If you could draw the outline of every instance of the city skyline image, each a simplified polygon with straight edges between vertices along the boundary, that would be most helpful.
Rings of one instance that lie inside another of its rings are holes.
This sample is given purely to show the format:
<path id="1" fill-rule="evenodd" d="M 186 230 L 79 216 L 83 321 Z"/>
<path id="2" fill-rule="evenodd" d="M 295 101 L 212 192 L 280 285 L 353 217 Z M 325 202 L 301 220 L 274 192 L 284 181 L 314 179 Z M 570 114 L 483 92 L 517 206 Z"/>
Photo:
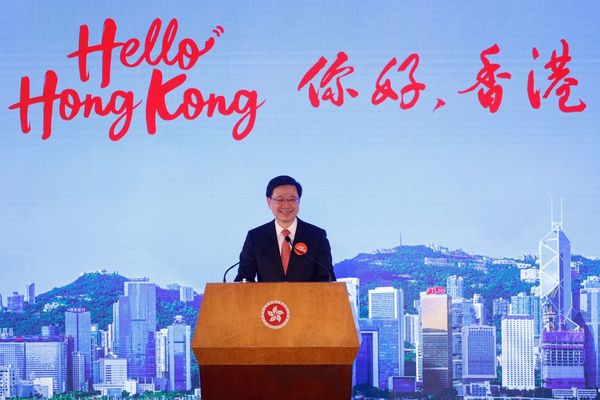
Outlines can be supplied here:
<path id="1" fill-rule="evenodd" d="M 225 268 L 236 262 L 247 230 L 272 218 L 264 197 L 265 183 L 283 173 L 295 177 L 305 188 L 298 217 L 326 228 L 335 263 L 360 254 L 399 245 L 437 243 L 475 253 L 516 258 L 537 251 L 535 244 L 548 221 L 549 198 L 564 199 L 565 228 L 570 232 L 574 253 L 598 257 L 600 184 L 598 92 L 599 27 L 589 18 L 600 10 L 595 2 L 581 2 L 574 8 L 558 2 L 543 10 L 533 4 L 511 1 L 506 6 L 447 4 L 421 6 L 407 2 L 345 7 L 309 2 L 300 7 L 270 4 L 208 3 L 185 8 L 135 2 L 115 8 L 108 4 L 89 3 L 89 15 L 71 14 L 67 5 L 41 5 L 33 12 L 24 4 L 3 4 L 0 47 L 3 51 L 0 102 L 0 163 L 2 276 L 0 294 L 9 292 L 45 276 L 36 289 L 43 292 L 61 284 L 60 275 L 46 272 L 58 270 L 67 275 L 104 268 L 132 276 L 144 276 L 149 269 L 158 283 L 166 284 L 172 279 L 198 288 L 220 279 Z M 99 52 L 90 53 L 85 60 L 89 78 L 82 80 L 77 53 L 82 25 L 87 27 L 90 44 L 101 43 L 104 23 L 114 21 L 115 41 L 143 40 L 157 19 L 161 21 L 160 38 L 173 20 L 178 25 L 171 57 L 180 41 L 188 37 L 201 47 L 211 38 L 212 47 L 190 67 L 142 61 L 134 68 L 120 62 L 120 47 L 113 50 L 109 72 Z M 102 97 L 105 106 L 117 90 L 131 91 L 140 105 L 133 111 L 127 134 L 115 142 L 107 134 L 117 115 L 61 118 L 59 101 L 53 102 L 52 135 L 42 140 L 44 115 L 40 102 L 27 107 L 30 133 L 22 132 L 21 110 L 9 107 L 19 103 L 23 79 L 28 78 L 31 97 L 41 93 L 47 70 L 57 73 L 57 93 L 72 87 L 82 98 L 86 93 Z M 228 107 L 239 90 L 256 91 L 259 104 L 251 133 L 239 141 L 231 135 L 240 114 L 207 116 L 204 109 L 196 120 L 156 118 L 156 132 L 149 135 L 145 112 L 150 82 L 159 70 L 164 81 L 185 75 L 186 81 L 165 96 L 169 113 L 174 113 L 188 87 L 224 96 Z M 398 72 L 398 65 L 408 58 L 414 79 L 426 88 L 395 100 L 380 93 L 386 78 L 397 93 L 411 82 L 406 70 Z M 495 85 L 471 89 L 483 69 L 482 53 L 497 67 Z M 319 81 L 340 55 L 352 73 L 329 82 Z M 567 58 L 565 80 L 552 79 L 552 53 Z M 311 98 L 311 84 L 322 98 L 328 88 L 345 95 L 343 103 Z M 480 89 L 489 95 L 502 89 L 493 111 L 478 99 Z M 323 57 L 325 66 L 312 81 L 301 85 L 303 76 Z M 584 110 L 561 109 L 561 94 L 568 86 L 568 106 L 586 105 Z M 528 91 L 528 82 L 541 93 L 539 108 Z M 48 29 L 30 29 L 31 18 L 44 22 Z M 273 159 L 276 154 L 287 154 L 284 164 Z M 382 75 L 383 68 L 396 59 L 396 65 Z M 348 20 L 365 28 L 350 30 Z M 111 80 L 103 87 L 104 70 Z M 129 16 L 143 8 L 139 18 Z"/>
<path id="2" fill-rule="evenodd" d="M 570 390 L 584 398 L 596 390 L 598 363 L 592 350 L 598 323 L 593 310 L 599 307 L 596 287 L 600 279 L 600 261 L 570 254 L 568 232 L 562 231 L 562 223 L 554 223 L 548 234 L 540 237 L 540 254 L 526 255 L 521 259 L 497 258 L 471 254 L 437 245 L 405 246 L 355 257 L 353 265 L 340 264 L 337 272 L 348 287 L 350 298 L 357 297 L 357 314 L 362 340 L 353 375 L 357 395 L 363 390 L 386 392 L 429 394 L 455 390 L 459 394 L 522 393 L 539 389 L 542 397 L 556 390 Z M 190 390 L 197 387 L 197 374 L 191 366 L 191 333 L 201 297 L 175 282 L 162 288 L 148 278 L 125 278 L 109 271 L 86 273 L 52 295 L 31 292 L 26 303 L 21 295 L 20 309 L 6 307 L 0 314 L 0 361 L 21 367 L 6 370 L 22 381 L 11 390 L 31 390 L 44 396 L 62 392 L 96 390 L 111 396 L 115 389 L 137 392 L 149 390 Z M 575 289 L 564 287 L 561 295 L 565 300 L 558 302 L 544 295 L 543 289 L 552 279 L 550 261 L 568 270 L 581 300 L 574 302 Z M 116 279 L 122 295 L 115 294 L 106 322 L 98 323 L 102 319 L 95 301 L 94 283 Z M 58 310 L 59 320 L 26 332 L 18 316 L 24 321 L 32 317 L 38 308 L 43 314 Z M 418 262 L 427 276 L 417 282 L 405 273 Z M 495 291 L 486 291 L 485 277 L 501 284 Z M 47 364 L 32 364 L 38 351 L 44 351 Z M 573 355 L 544 355 L 565 348 L 571 349 Z M 391 281 L 384 275 L 391 265 L 396 278 Z M 546 258 L 547 250 L 558 249 L 559 256 Z M 570 302 L 570 311 L 555 305 Z M 366 262 L 370 269 L 360 271 L 360 263 Z M 186 316 L 173 314 L 188 307 Z M 27 380 L 27 374 L 35 374 L 37 380 Z M 561 341 L 567 347 L 556 350 Z M 92 343 L 93 349 L 81 344 Z"/>
<path id="3" fill-rule="evenodd" d="M 274 176 L 289 175 L 302 185 L 297 218 L 326 230 L 336 277 L 346 284 L 362 342 L 352 371 L 356 397 L 381 397 L 395 393 L 417 393 L 424 398 L 520 396 L 592 398 L 600 387 L 600 156 L 600 3 L 590 0 L 574 3 L 509 1 L 500 3 L 386 1 L 374 3 L 305 1 L 300 4 L 236 0 L 170 3 L 135 0 L 124 3 L 69 0 L 49 3 L 25 0 L 0 4 L 0 310 L 0 400 L 18 395 L 50 397 L 63 393 L 96 391 L 110 397 L 157 392 L 181 392 L 198 397 L 198 367 L 190 347 L 206 284 L 222 282 L 224 272 L 238 261 L 248 230 L 274 220 L 264 190 Z M 226 275 L 229 283 L 237 276 L 235 268 Z"/>

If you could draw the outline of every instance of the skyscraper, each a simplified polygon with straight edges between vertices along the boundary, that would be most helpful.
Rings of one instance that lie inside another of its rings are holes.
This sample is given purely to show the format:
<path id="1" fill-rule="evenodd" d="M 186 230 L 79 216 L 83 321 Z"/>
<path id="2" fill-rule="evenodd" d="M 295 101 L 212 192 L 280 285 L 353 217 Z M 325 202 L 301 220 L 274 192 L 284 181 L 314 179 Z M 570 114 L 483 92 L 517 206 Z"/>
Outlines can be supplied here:
<path id="1" fill-rule="evenodd" d="M 403 314 L 403 295 L 402 290 L 391 287 L 378 287 L 368 291 L 368 314 L 369 318 L 386 318 L 395 319 L 400 318 Z"/>
<path id="2" fill-rule="evenodd" d="M 533 317 L 534 325 L 534 339 L 539 341 L 541 328 L 541 314 L 540 299 L 538 296 L 530 295 L 523 292 L 511 297 L 510 314 L 517 315 L 530 315 Z"/>
<path id="3" fill-rule="evenodd" d="M 502 386 L 508 389 L 531 390 L 535 388 L 535 378 L 534 373 L 535 369 L 533 331 L 533 318 L 528 315 L 508 315 L 501 321 L 502 351 Z"/>
<path id="4" fill-rule="evenodd" d="M 475 317 L 478 321 L 478 324 L 485 325 L 487 322 L 487 316 L 485 311 L 485 307 L 484 300 L 480 294 L 473 294 L 472 305 Z"/>
<path id="5" fill-rule="evenodd" d="M 97 361 L 101 358 L 105 357 L 106 346 L 102 342 L 102 331 L 97 324 L 92 324 L 91 327 L 91 367 L 91 383 L 99 383 L 99 365 Z"/>
<path id="6" fill-rule="evenodd" d="M 168 328 L 163 328 L 155 333 L 156 351 L 156 377 L 161 378 L 168 379 L 168 366 L 169 362 L 168 347 Z"/>
<path id="7" fill-rule="evenodd" d="M 462 343 L 463 339 L 463 326 L 478 324 L 479 320 L 476 315 L 472 299 L 460 298 L 451 298 L 451 316 L 452 338 L 452 370 L 453 380 L 461 380 L 463 371 L 463 355 L 462 357 L 463 347 Z"/>
<path id="8" fill-rule="evenodd" d="M 573 298 L 571 278 L 571 266 L 570 243 L 562 229 L 562 209 L 561 211 L 561 222 L 555 222 L 552 215 L 551 231 L 539 242 L 540 270 L 540 291 L 543 326 L 541 334 L 542 364 L 541 362 L 542 385 L 547 388 L 583 388 L 585 384 L 584 369 L 584 331 L 573 319 Z"/>
<path id="9" fill-rule="evenodd" d="M 446 283 L 446 287 L 447 293 L 453 300 L 458 299 L 463 297 L 463 293 L 464 281 L 463 277 L 455 275 L 447 277 Z"/>
<path id="10" fill-rule="evenodd" d="M 398 376 L 404 376 L 404 298 L 402 289 L 398 289 L 391 287 L 378 287 L 368 291 L 368 309 L 369 319 L 394 319 L 398 325 L 397 347 L 398 351 Z"/>
<path id="11" fill-rule="evenodd" d="M 492 304 L 493 316 L 498 316 L 502 317 L 506 316 L 509 312 L 510 305 L 509 300 L 501 298 L 500 298 L 492 300 Z"/>
<path id="12" fill-rule="evenodd" d="M 7 307 L 8 311 L 15 312 L 19 312 L 23 311 L 24 307 L 24 296 L 19 294 L 19 293 L 14 291 L 12 295 L 7 297 Z"/>
<path id="13" fill-rule="evenodd" d="M 544 326 L 553 331 L 563 330 L 571 328 L 575 325 L 571 319 L 572 305 L 571 276 L 571 264 L 570 243 L 562 229 L 562 222 L 552 222 L 551 229 L 539 243 L 540 275 L 540 291 L 542 314 L 544 321 Z"/>
<path id="14" fill-rule="evenodd" d="M 590 276 L 583 282 L 583 286 L 580 292 L 580 299 L 581 313 L 585 323 L 584 332 L 585 330 L 585 374 L 586 386 L 590 388 L 600 388 L 600 277 L 596 276 Z"/>
<path id="15" fill-rule="evenodd" d="M 172 325 L 168 326 L 168 346 L 169 368 L 169 387 L 171 391 L 186 391 L 191 389 L 191 330 L 190 326 L 185 324 L 182 316 L 176 316 Z"/>
<path id="16" fill-rule="evenodd" d="M 131 378 L 154 378 L 156 373 L 155 344 L 156 318 L 156 286 L 146 278 L 142 278 L 124 282 L 124 294 L 113 306 L 114 341 L 115 353 L 128 359 L 128 373 Z"/>
<path id="17" fill-rule="evenodd" d="M 25 301 L 30 304 L 35 304 L 35 283 L 31 283 L 26 285 L 25 292 Z"/>
<path id="18" fill-rule="evenodd" d="M 194 291 L 193 287 L 189 286 L 180 286 L 179 290 L 180 294 L 180 301 L 185 302 L 193 302 L 194 300 Z"/>
<path id="19" fill-rule="evenodd" d="M 72 338 L 73 344 L 72 353 L 68 355 L 68 363 L 71 374 L 69 378 L 73 385 L 72 390 L 77 391 L 88 391 L 91 375 L 91 319 L 90 312 L 83 308 L 70 308 L 65 313 L 65 334 L 67 338 Z M 80 363 L 84 366 L 83 376 L 78 369 Z"/>
<path id="20" fill-rule="evenodd" d="M 356 385 L 365 384 L 387 390 L 388 386 L 389 377 L 399 376 L 403 376 L 404 372 L 403 368 L 404 364 L 403 354 L 399 350 L 399 337 L 403 336 L 399 332 L 400 325 L 396 319 L 383 318 L 377 319 L 369 319 L 361 318 L 359 320 L 362 342 L 357 355 L 354 381 Z"/>
<path id="21" fill-rule="evenodd" d="M 85 355 L 81 352 L 77 351 L 73 351 L 70 355 L 71 359 L 71 368 L 69 368 L 71 373 L 71 390 L 76 392 L 81 391 L 88 392 L 88 381 L 85 374 L 86 372 L 86 359 Z"/>
<path id="22" fill-rule="evenodd" d="M 0 338 L 0 365 L 11 365 L 16 376 L 16 380 L 25 379 L 26 375 L 25 360 L 25 345 L 24 341 L 16 341 L 15 338 L 6 338 L 4 339 Z"/>
<path id="23" fill-rule="evenodd" d="M 419 329 L 420 331 L 419 323 L 419 319 L 417 314 L 405 314 L 404 318 L 405 326 L 405 340 L 415 346 L 419 339 Z"/>
<path id="24" fill-rule="evenodd" d="M 65 342 L 56 338 L 32 338 L 25 341 L 25 362 L 26 376 L 28 379 L 41 378 L 52 378 L 53 384 L 53 393 L 62 393 L 66 390 L 67 378 L 67 354 Z"/>
<path id="25" fill-rule="evenodd" d="M 542 351 L 542 386 L 547 388 L 558 389 L 585 388 L 584 353 L 584 349 L 585 335 L 582 328 L 575 330 L 551 331 L 543 330 L 541 343 Z"/>
<path id="26" fill-rule="evenodd" d="M 353 382 L 357 385 L 367 385 L 373 387 L 380 387 L 379 370 L 379 346 L 378 341 L 379 337 L 379 333 L 378 329 L 371 329 L 366 326 L 361 326 L 360 332 L 361 334 L 361 343 L 355 360 L 355 364 Z M 359 322 L 364 319 L 360 319 Z"/>
<path id="27" fill-rule="evenodd" d="M 430 288 L 425 292 L 420 293 L 420 312 L 422 332 L 421 336 L 423 387 L 424 392 L 440 392 L 452 386 L 452 343 L 451 320 L 451 306 L 449 297 L 444 292 L 444 288 Z"/>
<path id="28" fill-rule="evenodd" d="M 491 380 L 496 378 L 496 330 L 495 326 L 476 325 L 468 325 L 462 327 L 462 355 L 463 359 L 462 380 Z"/>
<path id="29" fill-rule="evenodd" d="M 131 315 L 129 298 L 125 296 L 120 296 L 117 301 L 113 305 L 113 322 L 110 326 L 113 332 L 112 352 L 122 358 L 127 358 L 127 354 L 131 352 Z"/>
<path id="30" fill-rule="evenodd" d="M 464 310 L 463 305 L 465 304 L 462 298 L 451 298 L 451 314 L 452 348 L 452 374 L 453 380 L 461 380 L 462 378 L 463 363 L 462 358 L 462 347 L 463 333 L 462 333 Z"/>
<path id="31" fill-rule="evenodd" d="M 14 368 L 10 365 L 2 365 L 0 362 L 0 399 L 7 399 L 11 397 L 15 397 L 17 394 L 17 377 Z"/>

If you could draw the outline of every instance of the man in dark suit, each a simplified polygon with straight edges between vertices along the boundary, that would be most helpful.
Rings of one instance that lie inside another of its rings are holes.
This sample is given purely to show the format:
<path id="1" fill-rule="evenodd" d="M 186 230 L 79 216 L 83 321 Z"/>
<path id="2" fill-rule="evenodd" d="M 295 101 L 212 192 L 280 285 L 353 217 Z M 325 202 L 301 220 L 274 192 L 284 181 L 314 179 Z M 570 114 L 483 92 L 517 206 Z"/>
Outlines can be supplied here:
<path id="1" fill-rule="evenodd" d="M 238 273 L 234 281 L 282 282 L 286 281 L 295 282 L 326 281 L 336 280 L 333 272 L 331 251 L 325 230 L 305 222 L 297 218 L 302 190 L 301 185 L 290 176 L 278 176 L 270 181 L 266 189 L 267 204 L 276 219 L 270 222 L 249 231 L 241 252 Z"/>

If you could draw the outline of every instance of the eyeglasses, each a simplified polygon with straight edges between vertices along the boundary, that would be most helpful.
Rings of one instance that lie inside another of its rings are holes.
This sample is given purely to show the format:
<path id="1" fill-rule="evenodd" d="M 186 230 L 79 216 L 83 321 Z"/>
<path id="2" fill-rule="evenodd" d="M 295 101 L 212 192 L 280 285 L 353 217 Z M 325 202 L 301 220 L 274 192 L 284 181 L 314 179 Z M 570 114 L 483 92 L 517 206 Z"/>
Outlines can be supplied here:
<path id="1" fill-rule="evenodd" d="M 299 198 L 295 197 L 296 198 L 283 199 L 285 198 L 276 198 L 270 197 L 271 200 L 275 202 L 279 205 L 286 204 L 296 204 L 299 202 Z"/>

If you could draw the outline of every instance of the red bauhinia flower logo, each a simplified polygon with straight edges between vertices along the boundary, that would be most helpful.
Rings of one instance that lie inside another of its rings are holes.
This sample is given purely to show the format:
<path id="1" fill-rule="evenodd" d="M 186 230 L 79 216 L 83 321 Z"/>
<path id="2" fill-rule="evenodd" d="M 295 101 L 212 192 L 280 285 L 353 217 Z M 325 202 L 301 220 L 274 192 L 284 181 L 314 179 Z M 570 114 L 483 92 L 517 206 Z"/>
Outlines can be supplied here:
<path id="1" fill-rule="evenodd" d="M 274 329 L 279 329 L 285 326 L 289 320 L 290 316 L 290 312 L 288 306 L 284 303 L 278 300 L 274 300 L 265 304 L 262 309 L 261 313 L 261 317 L 263 324 L 269 328 Z"/>

